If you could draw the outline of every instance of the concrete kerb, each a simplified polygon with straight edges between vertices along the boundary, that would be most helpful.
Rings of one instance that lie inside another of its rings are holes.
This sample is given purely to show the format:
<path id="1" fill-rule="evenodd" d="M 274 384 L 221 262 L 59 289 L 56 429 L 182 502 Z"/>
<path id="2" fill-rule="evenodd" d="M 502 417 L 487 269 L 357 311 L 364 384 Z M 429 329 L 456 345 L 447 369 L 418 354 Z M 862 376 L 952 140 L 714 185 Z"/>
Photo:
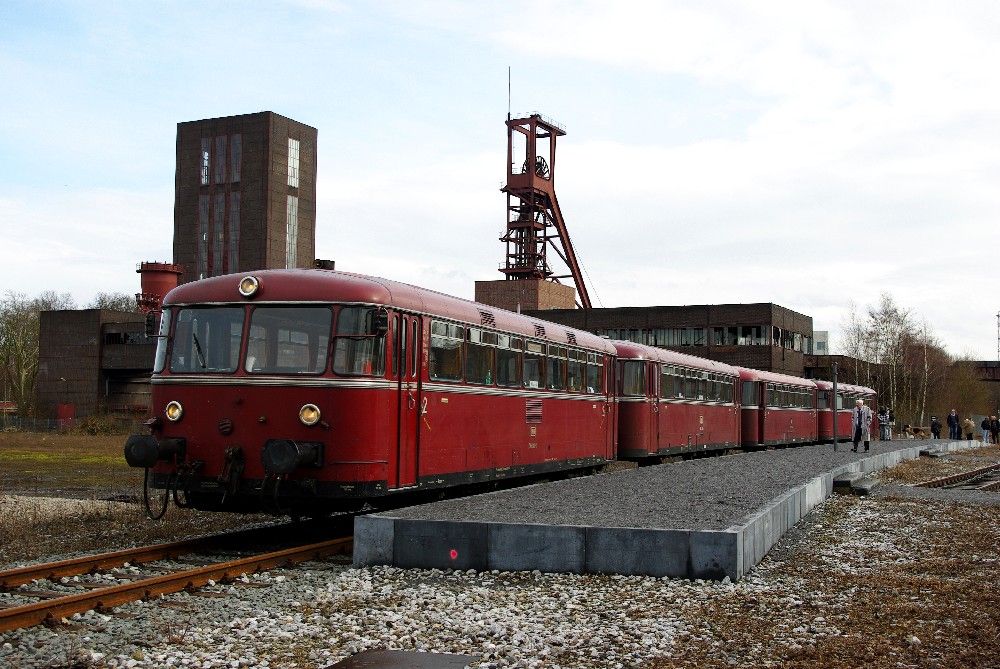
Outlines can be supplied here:
<path id="1" fill-rule="evenodd" d="M 360 516 L 355 519 L 354 566 L 384 565 L 445 569 L 510 570 L 538 570 L 550 572 L 605 573 L 677 577 L 739 580 L 755 566 L 792 526 L 832 494 L 834 477 L 847 473 L 871 473 L 920 456 L 920 446 L 872 455 L 834 468 L 780 495 L 758 511 L 725 530 L 694 530 L 679 528 L 626 528 L 404 519 L 387 516 Z M 947 442 L 935 448 L 949 452 L 981 446 L 980 442 Z"/>

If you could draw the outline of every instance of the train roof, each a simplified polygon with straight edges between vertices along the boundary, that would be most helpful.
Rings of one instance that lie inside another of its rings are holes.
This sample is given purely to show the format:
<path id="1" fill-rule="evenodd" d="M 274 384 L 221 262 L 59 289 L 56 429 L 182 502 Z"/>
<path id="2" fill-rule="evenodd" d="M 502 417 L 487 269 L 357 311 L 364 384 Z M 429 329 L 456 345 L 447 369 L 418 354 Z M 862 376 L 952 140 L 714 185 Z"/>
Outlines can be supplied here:
<path id="1" fill-rule="evenodd" d="M 380 305 L 437 316 L 475 326 L 566 345 L 573 345 L 614 355 L 615 349 L 608 340 L 591 333 L 404 283 L 377 277 L 339 271 L 312 269 L 289 269 L 285 270 L 265 270 L 214 277 L 184 284 L 170 291 L 163 301 L 164 306 L 205 303 L 247 303 L 330 302 Z M 237 290 L 240 279 L 251 274 L 260 280 L 259 293 L 252 298 L 243 298 Z M 538 334 L 541 327 L 544 335 Z"/>
<path id="2" fill-rule="evenodd" d="M 852 384 L 838 383 L 838 391 L 842 390 L 850 392 L 856 392 L 866 394 L 875 395 L 876 391 L 870 388 Z M 832 390 L 833 386 L 833 383 L 829 381 L 816 379 L 815 382 L 817 386 L 820 390 Z"/>
<path id="3" fill-rule="evenodd" d="M 659 362 L 667 364 L 678 365 L 735 376 L 738 374 L 738 369 L 724 363 L 657 347 L 650 346 L 628 341 L 616 340 L 611 342 L 617 351 L 620 359 L 641 359 Z"/>
<path id="4" fill-rule="evenodd" d="M 739 367 L 739 377 L 743 380 L 772 382 L 814 388 L 818 387 L 813 380 L 779 373 Z"/>

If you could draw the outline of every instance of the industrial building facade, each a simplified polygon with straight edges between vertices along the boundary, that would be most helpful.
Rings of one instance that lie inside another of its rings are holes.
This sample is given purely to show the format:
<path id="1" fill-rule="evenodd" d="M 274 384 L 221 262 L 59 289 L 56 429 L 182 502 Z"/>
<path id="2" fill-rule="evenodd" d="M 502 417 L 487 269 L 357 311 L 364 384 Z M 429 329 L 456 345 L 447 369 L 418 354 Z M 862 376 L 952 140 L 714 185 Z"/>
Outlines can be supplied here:
<path id="1" fill-rule="evenodd" d="M 184 267 L 180 283 L 219 275 L 268 268 L 311 267 L 315 256 L 317 129 L 268 111 L 257 113 L 179 123 L 177 127 L 173 260 Z"/>
<path id="2" fill-rule="evenodd" d="M 144 314 L 97 309 L 41 311 L 39 333 L 39 366 L 36 381 L 36 400 L 40 416 L 82 417 L 99 412 L 138 413 L 147 411 L 149 403 L 149 374 L 157 340 L 144 337 Z M 66 412 L 56 411 L 60 406 L 67 408 Z"/>
<path id="3" fill-rule="evenodd" d="M 553 321 L 608 337 L 666 348 L 734 365 L 801 376 L 805 374 L 805 356 L 812 353 L 813 318 L 772 303 L 733 304 L 576 309 L 557 309 L 526 312 L 538 318 Z"/>

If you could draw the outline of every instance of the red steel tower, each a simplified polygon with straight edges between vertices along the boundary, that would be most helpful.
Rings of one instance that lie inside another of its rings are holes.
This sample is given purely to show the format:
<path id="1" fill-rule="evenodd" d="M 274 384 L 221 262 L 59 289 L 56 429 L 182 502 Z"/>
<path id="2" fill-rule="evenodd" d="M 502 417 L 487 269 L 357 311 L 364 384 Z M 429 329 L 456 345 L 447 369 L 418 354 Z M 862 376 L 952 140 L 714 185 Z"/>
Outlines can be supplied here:
<path id="1" fill-rule="evenodd" d="M 500 269 L 508 280 L 546 280 L 573 279 L 581 308 L 591 308 L 591 302 L 555 192 L 554 181 L 557 137 L 567 134 L 561 126 L 537 113 L 525 117 L 508 120 L 507 183 L 503 190 L 507 196 L 507 229 L 501 240 L 506 244 L 506 258 Z M 550 246 L 568 268 L 568 274 L 556 274 L 549 262 L 547 252 Z"/>

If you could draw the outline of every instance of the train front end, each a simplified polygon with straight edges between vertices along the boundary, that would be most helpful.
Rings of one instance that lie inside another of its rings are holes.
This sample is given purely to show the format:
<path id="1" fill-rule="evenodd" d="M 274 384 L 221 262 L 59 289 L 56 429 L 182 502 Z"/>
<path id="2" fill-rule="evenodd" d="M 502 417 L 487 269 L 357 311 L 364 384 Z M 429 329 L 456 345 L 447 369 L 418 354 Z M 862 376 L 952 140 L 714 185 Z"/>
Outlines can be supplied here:
<path id="1" fill-rule="evenodd" d="M 153 376 L 148 434 L 132 435 L 124 446 L 128 465 L 145 469 L 147 509 L 151 516 L 161 515 L 169 496 L 179 505 L 211 510 L 308 515 L 355 509 L 387 492 L 388 454 L 384 452 L 394 397 L 379 377 L 385 356 L 384 309 L 373 303 L 384 297 L 367 285 L 354 285 L 349 295 L 335 294 L 315 271 L 270 271 L 248 276 L 225 276 L 189 283 L 170 292 L 163 304 Z"/>

